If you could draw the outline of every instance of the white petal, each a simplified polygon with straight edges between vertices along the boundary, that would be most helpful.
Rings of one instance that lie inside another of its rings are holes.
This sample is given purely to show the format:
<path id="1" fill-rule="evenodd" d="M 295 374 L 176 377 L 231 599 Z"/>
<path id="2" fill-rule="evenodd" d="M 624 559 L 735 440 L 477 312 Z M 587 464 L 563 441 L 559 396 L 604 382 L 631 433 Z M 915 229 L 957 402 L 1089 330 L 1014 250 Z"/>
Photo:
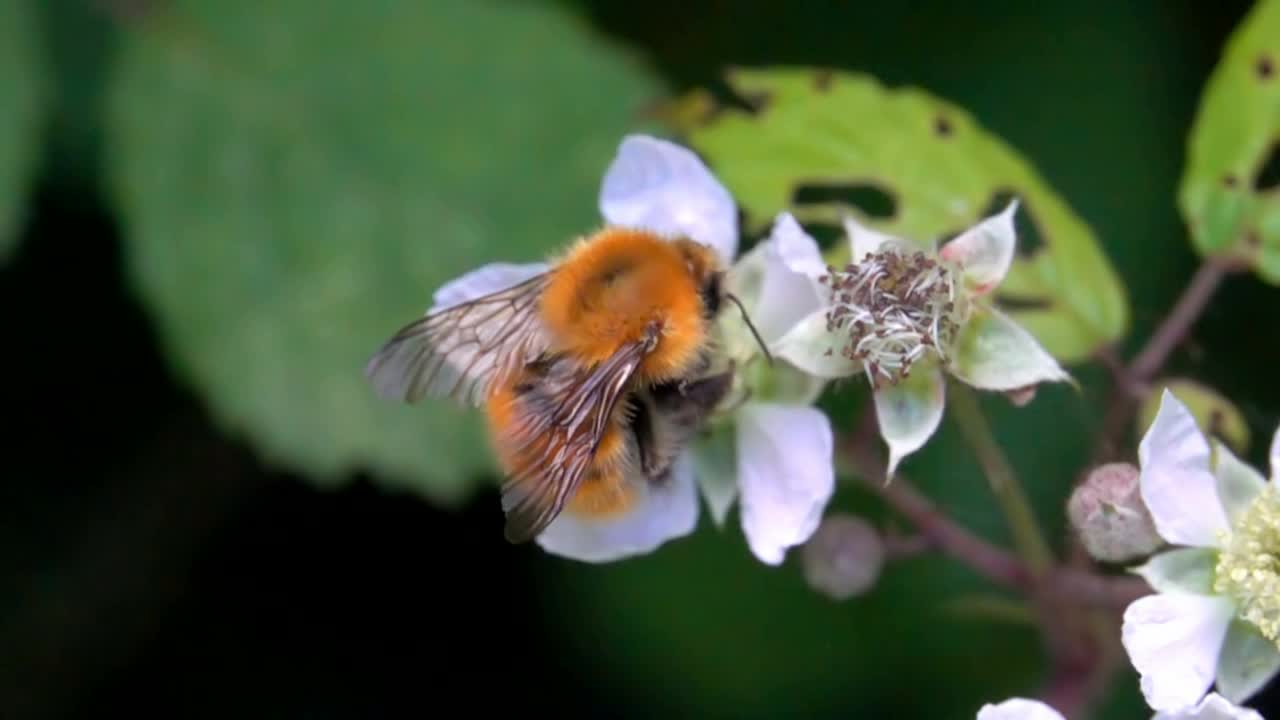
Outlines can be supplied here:
<path id="1" fill-rule="evenodd" d="M 1009 317 L 995 308 L 980 308 L 959 331 L 952 349 L 950 372 L 965 383 L 983 390 L 1006 391 L 1017 390 L 1045 382 L 1070 381 L 1070 376 L 1030 333 Z"/>
<path id="2" fill-rule="evenodd" d="M 847 214 L 842 222 L 851 248 L 851 254 L 850 261 L 856 264 L 863 261 L 867 254 L 874 254 L 884 245 L 888 244 L 901 245 L 905 244 L 903 240 L 895 236 L 878 231 L 861 224 L 857 219 Z"/>
<path id="3" fill-rule="evenodd" d="M 731 195 L 694 152 L 675 143 L 646 135 L 631 135 L 624 138 L 604 178 L 599 195 L 599 205 L 602 215 L 612 224 L 644 228 L 670 235 L 682 234 L 715 248 L 727 266 L 735 258 L 738 244 L 737 209 Z"/>
<path id="4" fill-rule="evenodd" d="M 774 246 L 776 256 L 792 272 L 804 275 L 814 281 L 827 272 L 827 267 L 817 243 L 799 224 L 790 212 L 782 212 L 776 219 L 770 239 Z"/>
<path id="5" fill-rule="evenodd" d="M 1280 486 L 1280 428 L 1277 428 L 1270 448 L 1269 459 L 1272 482 Z"/>
<path id="6" fill-rule="evenodd" d="M 817 244 L 799 225 L 789 213 L 783 213 L 778 219 L 766 244 L 759 295 L 748 311 L 763 340 L 768 344 L 776 341 L 807 316 L 823 307 L 820 285 L 817 280 L 826 270 Z"/>
<path id="7" fill-rule="evenodd" d="M 649 486 L 641 488 L 633 506 L 619 517 L 594 518 L 563 512 L 537 539 L 537 543 L 549 553 L 585 562 L 598 563 L 610 562 L 652 552 L 668 541 L 688 535 L 695 529 L 698 515 L 698 501 L 691 463 L 686 455 L 681 457 L 673 469 L 669 484 L 659 487 Z"/>
<path id="8" fill-rule="evenodd" d="M 719 527 L 723 526 L 729 510 L 738 493 L 737 462 L 735 441 L 736 435 L 732 424 L 715 428 L 709 433 L 697 439 L 689 448 L 698 484 L 707 503 L 714 523 Z"/>
<path id="9" fill-rule="evenodd" d="M 1003 211 L 982 221 L 960 234 L 942 247 L 939 254 L 943 259 L 960 265 L 967 284 L 979 294 L 988 292 L 999 284 L 1007 273 L 1013 259 L 1016 243 L 1014 216 L 1020 202 L 1015 198 Z"/>
<path id="10" fill-rule="evenodd" d="M 1253 468 L 1240 460 L 1224 443 L 1215 440 L 1216 464 L 1214 471 L 1217 483 L 1217 492 L 1229 522 L 1233 521 L 1251 505 L 1253 501 L 1266 488 L 1266 480 Z"/>
<path id="11" fill-rule="evenodd" d="M 510 263 L 492 263 L 480 267 L 454 279 L 439 288 L 433 295 L 433 305 L 429 311 L 435 311 L 506 289 L 547 271 L 550 267 L 545 263 L 514 264 Z"/>
<path id="12" fill-rule="evenodd" d="M 885 479 L 891 478 L 902 459 L 920 449 L 935 433 L 943 417 L 945 405 L 945 380 L 940 368 L 934 365 L 921 365 L 897 385 L 887 385 L 874 392 L 874 400 L 881 436 L 889 448 L 889 458 Z"/>
<path id="13" fill-rule="evenodd" d="M 747 402 L 738 412 L 737 462 L 741 496 L 740 511 L 743 530 L 751 550 L 761 562 L 771 565 L 781 565 L 788 548 L 804 543 L 816 531 L 826 506 L 834 492 L 833 431 L 826 415 L 816 408 Z"/>
<path id="14" fill-rule="evenodd" d="M 768 241 L 757 244 L 741 256 L 730 266 L 725 278 L 725 290 L 734 294 L 741 303 L 751 312 L 760 304 L 760 297 L 763 286 L 765 272 L 769 261 L 770 249 Z"/>
<path id="15" fill-rule="evenodd" d="M 1216 678 L 1218 692 L 1226 699 L 1236 702 L 1244 702 L 1256 694 L 1280 672 L 1280 652 L 1275 643 L 1263 636 L 1255 625 L 1236 618 L 1230 625 L 1219 660 Z"/>
<path id="16" fill-rule="evenodd" d="M 997 704 L 986 704 L 977 713 L 976 720 L 1064 720 L 1064 716 L 1047 704 L 1036 700 L 1025 698 L 1012 698 Z"/>
<path id="17" fill-rule="evenodd" d="M 1133 602 L 1125 611 L 1122 629 L 1122 641 L 1131 663 L 1141 676 L 1140 687 L 1147 702 L 1154 710 L 1177 711 L 1192 706 L 1202 698 L 1214 681 L 1218 658 L 1234 609 L 1230 601 L 1220 597 L 1180 593 L 1147 595 Z"/>
<path id="18" fill-rule="evenodd" d="M 1255 710 L 1235 705 L 1216 692 L 1207 694 L 1197 705 L 1182 711 L 1172 712 L 1157 712 L 1151 720 L 1263 720 L 1263 716 Z"/>
<path id="19" fill-rule="evenodd" d="M 1187 546 L 1216 547 L 1219 542 L 1218 534 L 1228 529 L 1227 520 L 1216 490 L 1216 481 L 1210 470 L 1210 447 L 1189 410 L 1166 388 L 1155 418 L 1139 445 L 1140 484 L 1143 500 L 1151 513 L 1158 533 L 1168 542 Z"/>
<path id="20" fill-rule="evenodd" d="M 850 376 L 861 371 L 861 364 L 842 353 L 842 348 L 847 342 L 847 337 L 828 330 L 827 309 L 821 308 L 811 313 L 797 323 L 783 336 L 769 345 L 771 353 L 785 360 L 806 373 L 825 379 L 837 379 Z"/>

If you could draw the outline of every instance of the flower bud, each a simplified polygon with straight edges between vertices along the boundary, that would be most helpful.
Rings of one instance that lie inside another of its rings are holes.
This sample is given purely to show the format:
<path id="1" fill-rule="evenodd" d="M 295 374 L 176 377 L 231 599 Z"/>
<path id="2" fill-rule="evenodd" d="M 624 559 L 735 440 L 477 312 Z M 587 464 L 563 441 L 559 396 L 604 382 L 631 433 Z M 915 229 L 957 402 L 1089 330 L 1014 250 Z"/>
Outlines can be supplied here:
<path id="1" fill-rule="evenodd" d="M 1036 395 L 1038 390 L 1038 386 L 1033 384 L 1005 392 L 1004 394 L 1011 404 L 1019 408 L 1024 407 L 1030 403 Z"/>
<path id="2" fill-rule="evenodd" d="M 1163 541 L 1157 532 L 1152 518 L 1141 497 L 1138 468 L 1128 463 L 1109 463 L 1093 469 L 1086 480 L 1075 489 L 1068 502 L 1068 515 L 1072 525 L 1085 548 L 1094 558 L 1106 562 L 1124 562 L 1148 555 L 1160 547 Z"/>
<path id="3" fill-rule="evenodd" d="M 878 578 L 885 560 L 885 546 L 878 532 L 866 521 L 853 515 L 833 514 L 823 519 L 819 528 L 804 546 L 802 559 L 805 578 L 811 587 L 834 600 L 844 600 L 864 593 L 872 587 Z"/>

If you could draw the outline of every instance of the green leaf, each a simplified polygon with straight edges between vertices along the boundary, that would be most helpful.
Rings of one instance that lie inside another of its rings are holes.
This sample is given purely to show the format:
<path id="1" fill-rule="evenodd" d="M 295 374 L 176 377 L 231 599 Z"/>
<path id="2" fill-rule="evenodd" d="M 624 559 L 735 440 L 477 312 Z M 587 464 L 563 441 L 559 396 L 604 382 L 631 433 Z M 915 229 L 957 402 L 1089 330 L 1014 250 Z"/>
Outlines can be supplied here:
<path id="1" fill-rule="evenodd" d="M 1242 413 L 1230 400 L 1209 386 L 1188 378 L 1167 378 L 1154 383 L 1144 398 L 1136 418 L 1138 436 L 1144 435 L 1155 418 L 1163 392 L 1166 388 L 1186 406 L 1195 418 L 1200 430 L 1209 436 L 1220 438 L 1238 454 L 1246 454 L 1250 441 L 1250 428 Z"/>
<path id="2" fill-rule="evenodd" d="M 1055 357 L 1064 362 L 1084 361 L 1097 347 L 1123 336 L 1129 320 L 1124 290 L 1092 231 L 1017 152 L 984 129 L 963 109 L 914 88 L 889 90 L 867 75 L 784 68 L 733 72 L 728 80 L 738 94 L 757 103 L 752 110 L 721 108 L 702 124 L 687 124 L 690 143 L 703 153 L 746 210 L 747 227 L 758 228 L 787 208 L 803 221 L 838 224 L 845 213 L 858 213 L 862 222 L 878 230 L 925 243 L 942 240 L 1005 208 L 1009 193 L 1019 198 L 1020 252 L 999 292 L 1020 302 L 1014 317 L 1029 311 L 1043 318 L 1026 325 Z M 875 217 L 827 195 L 816 202 L 797 202 L 797 191 L 808 186 L 852 188 L 889 194 L 894 206 L 891 217 Z M 1032 224 L 1043 239 L 1043 248 L 1027 248 L 1025 237 Z"/>
<path id="3" fill-rule="evenodd" d="M 28 199 L 26 188 L 35 170 L 40 153 L 47 96 L 44 48 L 34 3 L 29 0 L 7 0 L 0 4 L 0 109 L 0 186 L 0 263 L 12 253 L 17 242 Z"/>
<path id="4" fill-rule="evenodd" d="M 603 173 L 639 108 L 659 88 L 625 57 L 548 4 L 462 0 L 426 3 L 318 1 L 184 0 L 162 4 L 127 31 L 109 97 L 108 170 L 127 236 L 128 271 L 154 319 L 173 364 L 227 429 L 247 436 L 261 456 L 331 486 L 362 470 L 441 502 L 456 502 L 493 470 L 480 413 L 442 400 L 407 406 L 378 399 L 362 373 L 367 359 L 398 327 L 423 315 L 439 285 L 484 263 L 539 261 L 600 221 L 595 201 Z"/>
<path id="5" fill-rule="evenodd" d="M 1197 251 L 1203 256 L 1229 256 L 1247 258 L 1268 282 L 1280 285 L 1280 190 L 1257 187 L 1267 161 L 1280 147 L 1280 0 L 1264 0 L 1256 4 L 1228 40 L 1221 59 L 1206 84 L 1189 138 L 1187 160 L 1179 191 L 1179 205 Z"/>

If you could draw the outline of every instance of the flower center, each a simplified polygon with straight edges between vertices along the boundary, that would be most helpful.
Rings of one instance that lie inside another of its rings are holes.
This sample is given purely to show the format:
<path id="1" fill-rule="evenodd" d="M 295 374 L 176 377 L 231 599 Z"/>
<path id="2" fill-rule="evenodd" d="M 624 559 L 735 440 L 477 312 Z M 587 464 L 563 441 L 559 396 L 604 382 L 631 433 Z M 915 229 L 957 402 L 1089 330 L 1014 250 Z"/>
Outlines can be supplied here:
<path id="1" fill-rule="evenodd" d="M 841 271 L 832 269 L 821 280 L 831 288 L 832 300 L 827 315 L 828 332 L 847 334 L 849 340 L 839 349 L 843 356 L 860 362 L 870 381 L 877 388 L 886 383 L 895 384 L 908 376 L 914 364 L 931 351 L 944 361 L 957 330 L 957 290 L 953 275 L 949 268 L 919 251 L 908 253 L 892 247 L 869 253 L 859 262 L 849 264 Z"/>
<path id="2" fill-rule="evenodd" d="M 1241 617 L 1259 628 L 1262 634 L 1280 647 L 1280 495 L 1274 485 L 1269 484 L 1239 518 L 1225 547 L 1220 553 L 1215 574 L 1215 592 L 1232 597 L 1238 604 Z"/>

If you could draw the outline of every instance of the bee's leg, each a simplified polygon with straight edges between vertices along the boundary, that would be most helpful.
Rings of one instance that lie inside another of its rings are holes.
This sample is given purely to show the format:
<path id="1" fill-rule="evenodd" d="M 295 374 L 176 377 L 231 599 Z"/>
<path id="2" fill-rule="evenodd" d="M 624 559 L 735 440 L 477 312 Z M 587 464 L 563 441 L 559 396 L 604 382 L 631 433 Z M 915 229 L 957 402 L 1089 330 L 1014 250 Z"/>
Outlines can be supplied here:
<path id="1" fill-rule="evenodd" d="M 695 380 L 684 380 L 654 387 L 651 394 L 656 410 L 669 419 L 686 426 L 696 425 L 722 402 L 732 388 L 733 371 L 727 371 Z"/>
<path id="2" fill-rule="evenodd" d="M 642 472 L 646 475 L 654 474 L 657 463 L 656 452 L 656 443 L 653 413 L 649 398 L 642 394 L 632 396 L 633 409 L 630 425 L 635 452 Z"/>
<path id="3" fill-rule="evenodd" d="M 706 392 L 706 387 L 716 388 L 722 383 L 731 383 L 732 377 L 736 369 L 736 360 L 731 358 L 728 362 L 728 368 L 722 373 L 697 379 L 683 378 L 677 382 L 676 389 L 681 396 L 689 397 Z M 700 385 L 703 389 L 699 389 Z"/>

